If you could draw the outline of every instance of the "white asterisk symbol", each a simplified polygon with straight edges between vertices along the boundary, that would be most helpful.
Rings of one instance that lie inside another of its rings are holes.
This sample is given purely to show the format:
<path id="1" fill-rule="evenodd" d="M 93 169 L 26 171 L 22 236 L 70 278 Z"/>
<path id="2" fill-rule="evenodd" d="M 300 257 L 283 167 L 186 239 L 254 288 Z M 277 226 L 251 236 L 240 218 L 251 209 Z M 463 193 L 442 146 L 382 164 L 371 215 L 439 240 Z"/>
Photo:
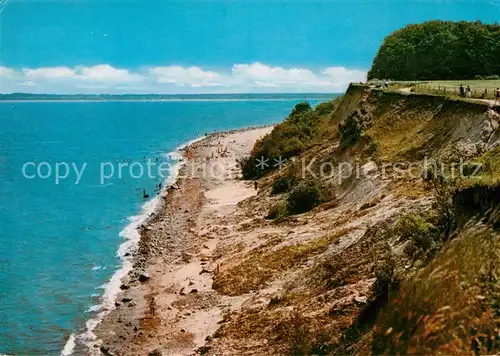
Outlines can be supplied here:
<path id="1" fill-rule="evenodd" d="M 257 167 L 263 170 L 267 167 L 269 166 L 268 161 L 268 159 L 263 156 L 259 159 L 256 159 L 257 165 L 256 163 L 256 167 Z"/>
<path id="2" fill-rule="evenodd" d="M 286 161 L 286 159 L 281 156 L 278 156 L 280 157 L 274 159 L 274 164 L 273 166 L 278 168 L 279 169 L 280 169 L 285 165 Z"/>

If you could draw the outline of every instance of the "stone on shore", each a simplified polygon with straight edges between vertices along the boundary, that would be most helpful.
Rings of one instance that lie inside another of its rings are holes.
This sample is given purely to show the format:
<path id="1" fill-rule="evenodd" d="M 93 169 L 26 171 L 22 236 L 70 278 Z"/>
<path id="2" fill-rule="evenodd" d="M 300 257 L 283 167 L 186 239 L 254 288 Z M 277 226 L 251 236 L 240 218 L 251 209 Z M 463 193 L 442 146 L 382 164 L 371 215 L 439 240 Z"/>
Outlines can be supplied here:
<path id="1" fill-rule="evenodd" d="M 149 280 L 150 278 L 149 274 L 145 272 L 142 272 L 139 276 L 139 278 L 138 278 L 140 282 L 145 282 Z"/>

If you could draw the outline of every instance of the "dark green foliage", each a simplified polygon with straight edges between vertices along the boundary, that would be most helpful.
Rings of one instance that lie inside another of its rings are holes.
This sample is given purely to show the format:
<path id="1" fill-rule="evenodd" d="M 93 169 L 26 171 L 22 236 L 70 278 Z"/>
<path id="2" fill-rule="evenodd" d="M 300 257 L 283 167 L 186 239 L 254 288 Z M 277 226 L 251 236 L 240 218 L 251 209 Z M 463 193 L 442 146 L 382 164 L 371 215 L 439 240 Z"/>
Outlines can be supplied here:
<path id="1" fill-rule="evenodd" d="M 422 24 L 410 25 L 393 33 L 386 37 L 375 58 L 371 69 L 368 74 L 368 79 L 381 78 L 396 80 L 436 80 L 469 79 L 493 77 L 500 75 L 500 26 L 484 24 L 478 21 L 470 22 L 430 21 Z"/>
<path id="2" fill-rule="evenodd" d="M 323 199 L 322 188 L 317 184 L 311 181 L 307 181 L 299 184 L 291 190 L 287 198 L 287 209 L 290 214 L 296 214 L 303 213 L 309 211 L 321 203 Z"/>
<path id="3" fill-rule="evenodd" d="M 249 158 L 240 162 L 244 179 L 257 179 L 275 169 L 275 163 L 280 157 L 286 160 L 299 155 L 312 145 L 317 138 L 320 137 L 322 132 L 333 125 L 328 125 L 336 106 L 335 101 L 323 103 L 313 109 L 308 102 L 303 102 L 296 105 L 289 116 L 281 123 L 275 126 L 272 132 L 256 142 Z M 259 160 L 263 158 L 267 160 L 267 166 L 263 167 L 257 165 Z"/>
<path id="4" fill-rule="evenodd" d="M 309 103 L 307 102 L 303 102 L 296 104 L 296 105 L 292 111 L 291 115 L 289 116 L 295 116 L 300 115 L 307 112 L 311 110 L 311 107 Z"/>
<path id="5" fill-rule="evenodd" d="M 280 177 L 273 183 L 272 188 L 271 194 L 278 194 L 285 193 L 291 190 L 293 186 L 297 183 L 297 179 L 294 176 L 290 175 L 285 175 Z"/>
<path id="6" fill-rule="evenodd" d="M 315 109 L 316 113 L 319 115 L 326 115 L 330 114 L 334 111 L 335 107 L 334 101 L 327 101 L 329 102 L 324 102 L 317 105 Z"/>

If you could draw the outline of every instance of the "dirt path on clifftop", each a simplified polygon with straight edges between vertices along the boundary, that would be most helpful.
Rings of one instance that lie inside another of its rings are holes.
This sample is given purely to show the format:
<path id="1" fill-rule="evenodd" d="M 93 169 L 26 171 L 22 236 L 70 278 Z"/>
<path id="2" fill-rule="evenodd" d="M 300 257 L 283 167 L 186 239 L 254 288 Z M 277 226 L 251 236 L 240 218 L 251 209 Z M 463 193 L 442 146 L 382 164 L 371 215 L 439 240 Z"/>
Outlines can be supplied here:
<path id="1" fill-rule="evenodd" d="M 256 194 L 252 182 L 239 181 L 237 161 L 249 153 L 257 139 L 271 131 L 272 126 L 224 134 L 215 134 L 186 148 L 184 152 L 187 162 L 181 170 L 177 184 L 169 190 L 162 207 L 141 230 L 141 239 L 138 250 L 134 257 L 134 270 L 123 282 L 122 288 L 123 292 L 118 298 L 115 309 L 100 323 L 95 332 L 99 340 L 94 346 L 95 354 L 130 355 L 184 355 L 193 354 L 217 329 L 224 314 L 240 306 L 245 299 L 241 296 L 235 297 L 221 296 L 212 289 L 213 276 L 220 267 L 212 262 L 220 238 L 225 232 L 218 222 L 234 210 L 239 202 Z"/>

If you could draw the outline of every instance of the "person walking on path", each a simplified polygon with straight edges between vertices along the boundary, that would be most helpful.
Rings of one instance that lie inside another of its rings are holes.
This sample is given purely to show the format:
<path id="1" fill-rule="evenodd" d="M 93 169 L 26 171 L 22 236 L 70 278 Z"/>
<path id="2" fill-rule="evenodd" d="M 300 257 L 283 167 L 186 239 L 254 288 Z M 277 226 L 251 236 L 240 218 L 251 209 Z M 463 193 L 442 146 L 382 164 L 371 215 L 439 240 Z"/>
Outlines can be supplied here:
<path id="1" fill-rule="evenodd" d="M 469 85 L 467 87 L 467 98 L 471 98 L 471 89 Z"/>
<path id="2" fill-rule="evenodd" d="M 495 92 L 495 107 L 500 101 L 500 90 L 498 87 Z"/>
<path id="3" fill-rule="evenodd" d="M 465 97 L 465 89 L 461 83 L 459 91 L 460 93 L 460 97 Z"/>

